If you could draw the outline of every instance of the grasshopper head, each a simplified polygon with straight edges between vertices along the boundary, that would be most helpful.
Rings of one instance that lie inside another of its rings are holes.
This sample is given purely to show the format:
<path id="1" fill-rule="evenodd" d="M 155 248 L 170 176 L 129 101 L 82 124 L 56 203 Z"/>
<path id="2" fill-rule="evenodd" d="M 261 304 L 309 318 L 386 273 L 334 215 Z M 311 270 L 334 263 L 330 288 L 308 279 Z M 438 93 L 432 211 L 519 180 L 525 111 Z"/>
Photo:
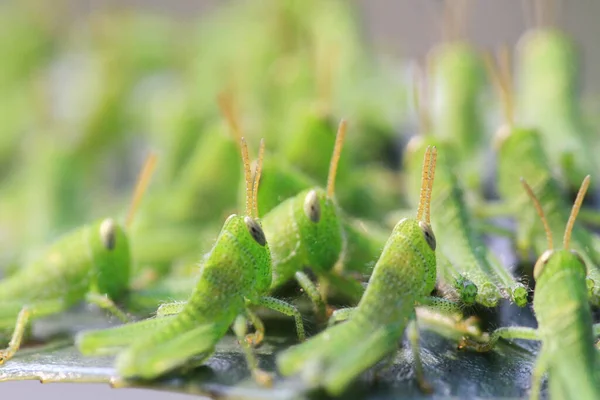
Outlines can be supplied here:
<path id="1" fill-rule="evenodd" d="M 210 255 L 218 257 L 223 256 L 223 262 L 237 267 L 231 270 L 235 273 L 243 273 L 247 271 L 253 271 L 252 278 L 254 282 L 251 290 L 255 291 L 258 295 L 263 295 L 267 293 L 272 281 L 271 260 L 269 248 L 260 222 L 256 219 L 249 216 L 241 216 L 233 214 L 225 222 L 221 232 L 213 249 Z M 242 272 L 238 272 L 238 268 L 242 268 Z"/>
<path id="2" fill-rule="evenodd" d="M 294 209 L 295 219 L 298 226 L 298 231 L 302 233 L 303 241 L 306 248 L 309 265 L 318 270 L 330 269 L 337 261 L 342 251 L 342 228 L 336 205 L 333 199 L 328 196 L 326 191 L 320 188 L 313 188 L 301 192 L 296 196 Z"/>
<path id="3" fill-rule="evenodd" d="M 95 285 L 97 290 L 102 294 L 106 294 L 113 299 L 117 299 L 125 293 L 129 286 L 131 259 L 128 239 L 123 228 L 112 219 L 108 218 L 93 224 L 90 228 L 88 245 L 89 244 L 91 251 L 93 262 L 93 271 L 94 275 L 92 280 Z"/>
<path id="4" fill-rule="evenodd" d="M 563 250 L 547 250 L 540 256 L 535 265 L 533 274 L 536 281 L 538 281 L 541 276 L 550 276 L 566 268 L 574 268 L 580 270 L 583 277 L 587 276 L 587 269 L 585 261 L 577 251 L 573 250 Z"/>

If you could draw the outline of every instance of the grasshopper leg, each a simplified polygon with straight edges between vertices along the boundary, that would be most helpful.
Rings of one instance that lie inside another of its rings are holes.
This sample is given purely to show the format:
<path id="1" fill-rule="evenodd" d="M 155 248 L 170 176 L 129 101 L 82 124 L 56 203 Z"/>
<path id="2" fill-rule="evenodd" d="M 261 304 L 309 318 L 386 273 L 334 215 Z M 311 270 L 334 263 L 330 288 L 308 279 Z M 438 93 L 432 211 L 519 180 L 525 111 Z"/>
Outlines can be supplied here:
<path id="1" fill-rule="evenodd" d="M 457 303 L 447 299 L 436 297 L 431 296 L 427 296 L 421 299 L 420 304 L 421 305 L 427 308 L 448 316 L 457 316 L 462 317 L 463 313 L 461 305 Z"/>
<path id="2" fill-rule="evenodd" d="M 264 386 L 272 386 L 272 376 L 258 367 L 258 362 L 254 353 L 250 345 L 246 339 L 247 337 L 247 321 L 244 316 L 240 315 L 236 319 L 233 325 L 233 329 L 238 339 L 238 340 L 244 351 L 247 363 L 253 377 L 258 383 Z"/>
<path id="3" fill-rule="evenodd" d="M 295 274 L 295 278 L 311 300 L 315 308 L 315 312 L 319 319 L 324 319 L 326 314 L 326 304 L 317 287 L 304 272 L 298 271 Z"/>
<path id="4" fill-rule="evenodd" d="M 417 383 L 420 389 L 425 393 L 432 393 L 433 389 L 430 383 L 426 381 L 424 375 L 424 371 L 422 361 L 420 357 L 420 347 L 419 340 L 420 338 L 418 326 L 416 319 L 416 315 L 413 316 L 407 328 L 408 339 L 409 339 L 415 365 L 415 372 Z"/>
<path id="5" fill-rule="evenodd" d="M 479 352 L 486 352 L 491 350 L 500 338 L 509 339 L 538 340 L 540 340 L 537 330 L 533 328 L 521 327 L 502 327 L 494 331 L 487 342 L 481 343 L 468 339 L 463 339 L 459 345 L 459 348 L 472 348 Z"/>
<path id="6" fill-rule="evenodd" d="M 27 307 L 23 307 L 19 313 L 17 319 L 16 325 L 13 334 L 9 343 L 8 347 L 0 352 L 0 365 L 13 357 L 20 347 L 22 339 L 29 321 L 31 315 L 31 311 Z"/>
<path id="7" fill-rule="evenodd" d="M 156 312 L 156 317 L 163 317 L 178 314 L 181 312 L 187 303 L 188 302 L 182 301 L 176 301 L 178 302 L 164 303 L 160 305 Z"/>
<path id="8" fill-rule="evenodd" d="M 300 341 L 305 341 L 305 333 L 303 321 L 302 316 L 299 312 L 296 307 L 281 300 L 270 297 L 262 297 L 257 301 L 256 305 L 263 306 L 270 309 L 277 311 L 289 316 L 293 316 L 295 320 L 297 335 Z"/>
<path id="9" fill-rule="evenodd" d="M 335 325 L 336 323 L 344 321 L 350 318 L 356 308 L 352 307 L 353 308 L 345 308 L 334 311 L 328 322 L 328 327 Z"/>
<path id="10" fill-rule="evenodd" d="M 265 329 L 264 325 L 262 321 L 253 311 L 246 307 L 246 313 L 251 323 L 255 329 L 255 333 L 246 335 L 245 339 L 247 343 L 253 346 L 257 346 L 263 341 L 265 333 Z"/>
<path id="11" fill-rule="evenodd" d="M 130 318 L 122 311 L 118 308 L 112 300 L 106 295 L 102 295 L 92 292 L 86 293 L 86 301 L 108 311 L 118 318 L 124 323 L 130 322 Z"/>

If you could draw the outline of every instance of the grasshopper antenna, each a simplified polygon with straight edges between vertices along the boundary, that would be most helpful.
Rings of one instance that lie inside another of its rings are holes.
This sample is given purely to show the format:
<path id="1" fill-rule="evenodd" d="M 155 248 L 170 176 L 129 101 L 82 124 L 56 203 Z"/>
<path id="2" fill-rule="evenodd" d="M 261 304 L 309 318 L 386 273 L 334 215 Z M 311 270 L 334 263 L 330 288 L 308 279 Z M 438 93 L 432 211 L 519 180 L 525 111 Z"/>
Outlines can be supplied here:
<path id="1" fill-rule="evenodd" d="M 429 118 L 428 111 L 427 84 L 426 78 L 422 69 L 416 66 L 414 71 L 413 80 L 413 99 L 415 110 L 417 114 L 420 130 L 422 135 L 428 134 L 431 130 L 431 122 Z M 431 70 L 432 66 L 430 64 L 429 69 Z"/>
<path id="2" fill-rule="evenodd" d="M 244 174 L 246 186 L 246 202 L 245 215 L 250 216 L 252 215 L 253 207 L 253 186 L 252 177 L 249 158 L 248 151 L 247 143 L 245 138 L 241 137 L 240 141 L 241 145 L 241 150 L 242 158 L 244 169 Z"/>
<path id="3" fill-rule="evenodd" d="M 334 196 L 335 190 L 335 182 L 339 161 L 344 140 L 346 135 L 347 127 L 347 121 L 344 119 L 342 119 L 339 124 L 335 143 L 333 155 L 331 160 L 328 174 L 327 185 L 327 195 L 330 199 Z"/>
<path id="4" fill-rule="evenodd" d="M 580 209 L 585 195 L 590 184 L 590 175 L 587 175 L 584 179 L 581 185 L 572 208 L 565 230 L 563 241 L 563 245 L 564 249 L 569 249 L 570 240 L 575 221 Z"/>
<path id="5" fill-rule="evenodd" d="M 134 216 L 136 211 L 143 196 L 146 190 L 154 171 L 157 159 L 157 155 L 155 153 L 151 152 L 147 157 L 143 167 L 138 177 L 136 186 L 135 187 L 130 207 L 126 218 L 125 227 L 129 227 L 133 221 Z"/>
<path id="6" fill-rule="evenodd" d="M 258 159 L 258 161 L 255 167 L 255 172 L 254 177 L 252 194 L 253 202 L 253 213 L 254 213 L 253 217 L 257 220 L 259 216 L 258 209 L 258 191 L 260 179 L 262 171 L 262 167 L 264 154 L 264 150 L 265 146 L 264 139 L 261 139 L 260 144 Z"/>
<path id="7" fill-rule="evenodd" d="M 528 195 L 532 201 L 537 212 L 543 224 L 548 244 L 548 250 L 552 250 L 554 248 L 553 244 L 553 240 L 552 233 L 549 226 L 548 222 L 542 207 L 538 199 L 530 186 L 522 176 L 520 180 L 522 184 Z"/>
<path id="8" fill-rule="evenodd" d="M 424 220 L 429 226 L 430 222 L 430 211 L 431 195 L 435 173 L 437 154 L 437 148 L 434 146 L 428 146 L 425 152 L 422 171 L 422 180 L 419 204 L 417 214 L 417 220 Z"/>
<path id="9" fill-rule="evenodd" d="M 511 87 L 513 81 L 510 54 L 509 48 L 505 45 L 503 45 L 498 52 L 499 62 L 498 66 L 494 61 L 493 55 L 488 52 L 484 53 L 484 60 L 486 68 L 494 86 L 501 100 L 505 121 L 509 126 L 513 126 L 514 122 L 514 101 Z"/>
<path id="10" fill-rule="evenodd" d="M 219 107 L 221 113 L 227 122 L 229 126 L 232 135 L 236 143 L 241 143 L 242 138 L 240 125 L 239 120 L 239 115 L 235 111 L 233 96 L 231 92 L 227 91 L 222 91 L 218 96 L 217 100 Z"/>

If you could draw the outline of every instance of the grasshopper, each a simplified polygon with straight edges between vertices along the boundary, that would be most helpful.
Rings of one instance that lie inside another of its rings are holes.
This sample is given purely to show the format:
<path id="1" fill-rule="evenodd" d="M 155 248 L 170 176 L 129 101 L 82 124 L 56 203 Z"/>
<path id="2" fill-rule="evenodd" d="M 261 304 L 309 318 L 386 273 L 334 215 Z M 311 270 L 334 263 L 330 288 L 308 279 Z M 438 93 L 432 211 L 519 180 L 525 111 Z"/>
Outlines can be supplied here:
<path id="1" fill-rule="evenodd" d="M 125 322 L 129 318 L 115 306 L 112 300 L 120 300 L 126 295 L 129 288 L 130 268 L 130 254 L 128 240 L 124 228 L 129 226 L 151 176 L 157 158 L 152 154 L 148 158 L 139 178 L 126 222 L 123 228 L 110 217 L 80 228 L 64 236 L 48 248 L 42 256 L 0 282 L 0 330 L 15 326 L 8 348 L 0 352 L 0 364 L 10 359 L 18 350 L 30 320 L 61 312 L 84 300 L 107 310 Z"/>
<path id="2" fill-rule="evenodd" d="M 568 208 L 563 188 L 552 172 L 551 166 L 542 144 L 542 138 L 537 130 L 516 126 L 513 117 L 513 97 L 511 89 L 511 78 L 509 54 L 505 49 L 500 58 L 500 68 L 495 67 L 491 58 L 486 58 L 488 68 L 497 90 L 501 97 L 506 123 L 498 131 L 496 137 L 496 148 L 498 155 L 498 189 L 500 196 L 505 202 L 504 206 L 516 219 L 518 226 L 516 237 L 518 247 L 523 253 L 533 247 L 538 255 L 545 250 L 545 240 L 540 227 L 533 218 L 532 210 L 522 206 L 528 200 L 521 191 L 515 190 L 514 182 L 521 177 L 529 181 L 538 199 L 547 205 L 547 221 L 554 236 L 561 233 L 569 217 L 565 212 Z M 589 271 L 588 283 L 591 294 L 591 301 L 595 304 L 600 304 L 600 252 L 596 249 L 600 243 L 597 237 L 581 226 L 575 226 L 571 232 L 572 246 L 584 259 Z"/>
<path id="3" fill-rule="evenodd" d="M 315 306 L 317 314 L 321 318 L 325 316 L 326 306 L 323 295 L 303 270 L 309 266 L 324 284 L 330 284 L 357 303 L 364 289 L 359 282 L 347 278 L 340 273 L 343 263 L 347 260 L 351 271 L 358 271 L 366 266 L 356 266 L 355 262 L 364 262 L 370 257 L 366 255 L 359 256 L 358 244 L 369 253 L 381 248 L 378 244 L 379 236 L 374 237 L 372 244 L 368 235 L 362 235 L 360 230 L 350 221 L 344 222 L 334 197 L 336 169 L 347 127 L 346 120 L 341 120 L 339 127 L 334 152 L 331 161 L 326 190 L 316 187 L 305 189 L 295 196 L 287 199 L 264 216 L 262 220 L 264 232 L 271 250 L 273 278 L 269 290 L 274 291 L 285 283 L 294 278 L 308 295 Z M 354 260 L 349 260 L 348 255 L 356 256 Z M 349 229 L 348 236 L 343 226 Z M 348 243 L 349 237 L 354 243 Z"/>
<path id="4" fill-rule="evenodd" d="M 453 153 L 454 147 L 442 139 L 434 140 L 426 136 L 420 135 L 412 138 L 407 147 L 406 167 L 408 179 L 409 194 L 418 188 L 419 180 L 418 158 L 413 156 L 420 153 L 426 144 L 434 143 L 446 150 L 441 157 L 438 172 L 436 193 L 431 200 L 431 217 L 439 236 L 445 238 L 438 251 L 443 254 L 437 270 L 444 270 L 440 274 L 444 278 L 450 277 L 454 282 L 445 282 L 455 288 L 463 301 L 469 303 L 474 296 L 476 302 L 487 307 L 495 307 L 502 296 L 509 298 L 522 308 L 527 302 L 527 288 L 517 281 L 501 266 L 492 261 L 479 232 L 475 225 L 473 217 L 465 205 L 467 203 L 464 188 L 453 170 L 454 160 L 449 155 Z M 430 131 L 429 120 L 419 98 L 419 91 L 415 89 L 414 97 L 421 121 L 422 131 Z M 418 202 L 413 195 L 412 204 Z M 476 290 L 472 285 L 476 284 Z"/>
<path id="5" fill-rule="evenodd" d="M 451 307 L 451 303 L 440 299 L 428 297 L 434 287 L 436 278 L 436 241 L 430 223 L 430 201 L 435 171 L 436 147 L 428 147 L 424 157 L 421 192 L 417 217 L 402 219 L 395 227 L 384 248 L 371 276 L 367 288 L 356 309 L 343 309 L 344 314 L 351 314 L 347 322 L 327 329 L 305 343 L 291 348 L 279 354 L 277 358 L 278 369 L 285 376 L 302 373 L 303 379 L 312 385 L 322 387 L 332 395 L 339 395 L 355 377 L 395 350 L 407 324 L 415 360 L 417 380 L 422 389 L 429 391 L 431 386 L 424 379 L 418 344 L 419 334 L 415 319 L 415 304 L 437 304 L 442 308 Z"/>
<path id="6" fill-rule="evenodd" d="M 563 398 L 596 399 L 600 398 L 599 354 L 594 345 L 595 336 L 598 331 L 598 325 L 593 327 L 591 310 L 588 301 L 586 277 L 587 271 L 585 262 L 577 250 L 570 249 L 571 234 L 580 207 L 590 182 L 589 174 L 582 183 L 571 211 L 564 233 L 562 249 L 555 249 L 553 245 L 553 235 L 541 205 L 533 190 L 522 177 L 521 181 L 527 194 L 533 202 L 545 229 L 547 240 L 547 248 L 538 259 L 534 268 L 534 276 L 536 283 L 533 306 L 538 323 L 538 329 L 518 327 L 507 327 L 499 328 L 491 334 L 487 341 L 479 343 L 467 338 L 461 343 L 460 347 L 471 347 L 479 351 L 489 351 L 500 338 L 511 339 L 542 340 L 542 346 L 532 376 L 531 399 L 539 398 L 543 375 L 547 372 L 550 385 L 550 398 Z"/>
<path id="7" fill-rule="evenodd" d="M 202 354 L 202 360 L 207 359 L 214 350 L 215 345 L 225 334 L 231 324 L 245 351 L 247 361 L 252 374 L 259 383 L 269 384 L 271 377 L 258 368 L 256 359 L 250 348 L 250 342 L 263 340 L 264 326 L 249 306 L 265 306 L 295 317 L 298 338 L 304 340 L 304 330 L 301 316 L 295 308 L 282 301 L 266 296 L 271 283 L 271 258 L 264 232 L 257 218 L 258 210 L 256 201 L 264 144 L 263 140 L 253 182 L 245 139 L 241 138 L 241 145 L 247 196 L 245 216 L 232 214 L 226 221 L 211 251 L 204 257 L 195 287 L 187 302 L 177 309 L 177 315 L 165 315 L 160 318 L 153 318 L 111 329 L 80 333 L 76 341 L 79 350 L 86 355 L 113 351 L 124 346 L 128 346 L 119 355 L 116 361 L 116 368 L 121 377 L 151 379 L 186 363 L 194 356 Z M 246 315 L 258 331 L 254 334 L 246 337 Z M 162 306 L 159 314 L 176 314 L 164 310 L 170 306 Z"/>
<path id="8" fill-rule="evenodd" d="M 595 171 L 599 168 L 595 153 L 600 143 L 584 119 L 579 97 L 580 79 L 580 52 L 571 38 L 557 28 L 553 26 L 553 16 L 549 15 L 550 4 L 545 4 L 546 10 L 542 9 L 545 2 L 535 1 L 535 9 L 537 16 L 536 27 L 526 32 L 520 39 L 517 45 L 518 96 L 517 100 L 519 116 L 523 123 L 539 130 L 543 147 L 555 172 L 563 184 L 571 190 L 575 190 L 587 172 L 591 170 Z"/>

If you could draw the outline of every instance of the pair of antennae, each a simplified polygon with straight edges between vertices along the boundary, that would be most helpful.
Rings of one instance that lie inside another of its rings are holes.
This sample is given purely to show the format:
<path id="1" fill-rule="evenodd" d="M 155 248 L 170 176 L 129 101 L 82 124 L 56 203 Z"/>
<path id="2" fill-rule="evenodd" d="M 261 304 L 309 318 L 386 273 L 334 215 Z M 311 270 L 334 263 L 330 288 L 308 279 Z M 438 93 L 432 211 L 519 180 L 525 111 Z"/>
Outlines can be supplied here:
<path id="1" fill-rule="evenodd" d="M 585 195 L 590 184 L 590 175 L 587 175 L 584 179 L 580 187 L 571 211 L 565 230 L 563 238 L 563 245 L 564 249 L 568 249 L 569 247 L 571 236 L 575 221 L 581 207 Z M 553 250 L 553 240 L 551 231 L 546 217 L 542 207 L 539 201 L 531 188 L 524 178 L 519 179 L 533 202 L 536 210 L 543 224 L 548 242 L 548 249 Z"/>
<path id="2" fill-rule="evenodd" d="M 429 134 L 431 131 L 431 120 L 429 114 L 429 106 L 428 85 L 426 73 L 416 64 L 413 75 L 413 101 L 418 120 L 420 127 L 421 134 Z M 432 70 L 431 61 L 428 65 L 428 71 Z"/>
<path id="3" fill-rule="evenodd" d="M 514 94 L 512 88 L 513 81 L 512 70 L 512 64 L 509 47 L 503 44 L 497 52 L 498 64 L 494 61 L 493 55 L 489 52 L 484 53 L 484 60 L 486 68 L 494 86 L 500 97 L 506 123 L 512 126 L 514 122 Z"/>
<path id="4" fill-rule="evenodd" d="M 157 160 L 157 156 L 155 153 L 151 152 L 147 157 L 143 167 L 139 174 L 128 213 L 126 218 L 125 227 L 127 228 L 131 226 L 136 211 L 147 188 L 155 168 Z"/>
<path id="5" fill-rule="evenodd" d="M 336 137 L 333 153 L 329 168 L 327 183 L 327 195 L 330 199 L 334 196 L 335 190 L 335 181 L 341 153 L 347 130 L 347 121 L 344 119 L 342 119 L 339 124 L 337 132 Z"/>
<path id="6" fill-rule="evenodd" d="M 259 183 L 262 171 L 262 167 L 263 161 L 265 144 L 264 143 L 264 139 L 261 138 L 257 165 L 256 164 L 253 178 L 252 174 L 246 139 L 243 136 L 240 140 L 242 157 L 244 168 L 244 172 L 246 187 L 246 205 L 245 214 L 256 219 L 258 218 L 258 191 Z"/>
<path id="7" fill-rule="evenodd" d="M 219 94 L 217 98 L 218 105 L 221 113 L 225 119 L 231 131 L 232 136 L 236 143 L 241 143 L 242 136 L 241 131 L 239 114 L 235 111 L 234 98 L 232 91 L 224 91 Z"/>
<path id="8" fill-rule="evenodd" d="M 420 197 L 417 214 L 417 220 L 424 220 L 429 226 L 430 222 L 431 198 L 432 189 L 435 175 L 437 156 L 437 148 L 434 146 L 428 146 L 425 152 L 422 171 L 422 182 L 421 186 Z"/>

